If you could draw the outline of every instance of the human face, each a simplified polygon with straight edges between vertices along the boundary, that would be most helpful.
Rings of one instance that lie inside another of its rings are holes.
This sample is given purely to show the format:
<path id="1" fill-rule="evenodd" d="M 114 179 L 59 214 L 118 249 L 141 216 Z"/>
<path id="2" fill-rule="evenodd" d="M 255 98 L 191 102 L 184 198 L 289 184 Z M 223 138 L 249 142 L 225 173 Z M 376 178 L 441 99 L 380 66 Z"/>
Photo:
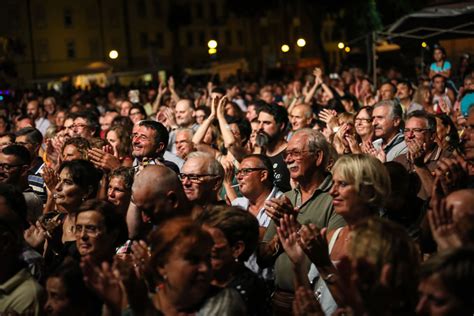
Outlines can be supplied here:
<path id="1" fill-rule="evenodd" d="M 180 158 L 185 159 L 188 154 L 193 151 L 193 145 L 190 133 L 187 131 L 179 131 L 176 135 L 175 143 L 177 152 L 177 154 Z"/>
<path id="2" fill-rule="evenodd" d="M 55 123 L 58 128 L 60 128 L 64 126 L 65 120 L 66 115 L 65 112 L 61 111 L 59 112 L 57 112 L 55 116 Z"/>
<path id="3" fill-rule="evenodd" d="M 443 144 L 445 141 L 446 137 L 449 133 L 450 131 L 450 127 L 449 125 L 447 126 L 444 125 L 441 119 L 437 118 L 436 117 L 436 121 L 437 125 L 436 124 L 437 129 L 436 133 L 437 137 L 437 140 L 439 144 Z"/>
<path id="4" fill-rule="evenodd" d="M 166 277 L 166 281 L 164 282 L 165 290 L 173 305 L 179 309 L 184 309 L 189 306 L 193 306 L 200 302 L 207 295 L 209 288 L 212 276 L 210 259 L 211 255 L 211 245 L 206 243 L 193 243 L 185 239 L 174 246 L 169 255 L 167 262 L 161 267 L 157 267 L 160 275 Z"/>
<path id="5" fill-rule="evenodd" d="M 156 156 L 158 148 L 157 144 L 155 142 L 155 136 L 156 132 L 152 129 L 144 126 L 140 126 L 137 124 L 133 127 L 132 136 L 132 155 L 137 158 L 153 157 Z"/>
<path id="6" fill-rule="evenodd" d="M 131 109 L 129 113 L 129 116 L 133 123 L 136 124 L 137 122 L 142 120 L 145 119 L 144 115 L 141 113 L 139 109 L 133 108 L 135 109 Z"/>
<path id="7" fill-rule="evenodd" d="M 234 137 L 237 144 L 241 144 L 242 142 L 242 135 L 241 135 L 239 127 L 237 123 L 231 123 L 230 125 L 229 123 L 230 130 L 232 133 Z"/>
<path id="8" fill-rule="evenodd" d="M 274 118 L 271 114 L 264 112 L 260 112 L 258 116 L 258 120 L 259 126 L 258 134 L 266 134 L 268 137 L 270 142 L 271 142 L 277 139 L 281 132 L 280 129 L 280 125 L 276 123 L 275 119 Z"/>
<path id="9" fill-rule="evenodd" d="M 128 101 L 123 101 L 120 105 L 120 115 L 126 117 L 124 116 L 129 116 L 129 113 L 132 106 L 132 105 L 133 104 Z"/>
<path id="10" fill-rule="evenodd" d="M 392 86 L 388 84 L 385 84 L 380 87 L 380 91 L 381 99 L 384 100 L 390 100 L 394 98 L 395 96 L 395 94 L 392 89 L 394 88 Z"/>
<path id="11" fill-rule="evenodd" d="M 416 309 L 417 315 L 444 316 L 466 315 L 471 314 L 463 311 L 461 302 L 446 290 L 441 278 L 437 272 L 429 277 L 420 281 L 418 288 L 420 294 L 418 303 Z"/>
<path id="12" fill-rule="evenodd" d="M 57 277 L 51 277 L 47 279 L 46 288 L 48 297 L 44 308 L 47 314 L 53 316 L 67 315 L 74 314 L 72 308 L 70 301 L 66 293 L 66 289 L 61 279 Z"/>
<path id="13" fill-rule="evenodd" d="M 204 225 L 203 228 L 205 230 L 210 234 L 214 242 L 211 253 L 211 263 L 212 269 L 214 274 L 219 275 L 227 272 L 235 262 L 232 249 L 222 230 Z"/>
<path id="14" fill-rule="evenodd" d="M 25 147 L 29 152 L 31 156 L 32 157 L 36 157 L 36 150 L 40 148 L 34 145 L 36 144 L 34 144 L 29 141 L 28 140 L 26 135 L 20 135 L 22 136 L 17 136 L 15 142 L 17 144 Z"/>
<path id="15" fill-rule="evenodd" d="M 206 115 L 204 111 L 202 110 L 197 110 L 196 113 L 195 117 L 196 119 L 196 123 L 198 124 L 202 124 L 206 117 Z"/>
<path id="16" fill-rule="evenodd" d="M 248 158 L 241 161 L 239 167 L 239 171 L 243 171 L 247 170 L 246 174 L 243 172 L 238 172 L 236 176 L 237 180 L 239 184 L 239 189 L 241 193 L 245 196 L 247 196 L 261 192 L 263 186 L 262 181 L 262 174 L 269 171 L 262 167 L 262 165 L 258 159 L 254 158 Z"/>
<path id="17" fill-rule="evenodd" d="M 245 115 L 247 120 L 250 122 L 255 118 L 257 118 L 257 114 L 254 105 L 249 105 L 247 109 L 246 115 Z"/>
<path id="18" fill-rule="evenodd" d="M 22 177 L 25 176 L 26 178 L 26 173 L 28 169 L 28 166 L 20 164 L 19 159 L 13 155 L 7 155 L 3 153 L 0 153 L 0 183 L 6 183 L 16 185 L 18 185 Z"/>
<path id="19" fill-rule="evenodd" d="M 178 101 L 178 102 L 175 109 L 176 123 L 181 127 L 187 127 L 191 126 L 194 120 L 194 112 L 186 100 Z"/>
<path id="20" fill-rule="evenodd" d="M 296 134 L 291 138 L 285 151 L 287 155 L 285 158 L 285 162 L 290 173 L 290 177 L 295 180 L 298 181 L 307 177 L 311 175 L 315 172 L 315 168 L 321 163 L 320 160 L 322 153 L 317 154 L 317 153 L 309 151 L 307 145 L 308 142 L 307 135 L 301 134 Z"/>
<path id="21" fill-rule="evenodd" d="M 366 203 L 362 200 L 360 196 L 360 192 L 357 192 L 355 185 L 345 180 L 336 170 L 333 175 L 333 185 L 328 193 L 333 197 L 333 204 L 335 212 L 340 215 L 346 219 L 356 219 L 361 216 L 361 211 L 366 209 Z"/>
<path id="22" fill-rule="evenodd" d="M 46 98 L 43 103 L 45 111 L 49 114 L 53 114 L 55 111 L 55 106 L 53 102 L 48 98 Z"/>
<path id="23" fill-rule="evenodd" d="M 368 110 L 363 109 L 365 110 L 360 111 L 355 118 L 354 122 L 355 126 L 355 130 L 358 135 L 362 137 L 370 134 L 373 132 L 372 119 L 367 111 Z"/>
<path id="24" fill-rule="evenodd" d="M 311 120 L 308 116 L 306 112 L 304 107 L 300 107 L 296 106 L 292 111 L 290 115 L 290 122 L 292 126 L 292 130 L 295 131 L 309 126 Z"/>
<path id="25" fill-rule="evenodd" d="M 86 197 L 87 193 L 77 185 L 74 181 L 70 172 L 68 168 L 64 168 L 60 173 L 57 185 L 56 184 L 54 197 L 57 205 L 63 207 L 66 211 L 71 212 L 77 210 L 81 203 L 84 197 Z"/>
<path id="26" fill-rule="evenodd" d="M 33 122 L 31 118 L 25 118 L 16 122 L 16 129 L 17 131 L 27 127 L 33 127 Z"/>
<path id="27" fill-rule="evenodd" d="M 88 139 L 92 137 L 93 132 L 90 127 L 89 127 L 86 119 L 81 117 L 79 117 L 74 120 L 74 124 L 72 126 L 73 136 L 76 137 L 82 137 Z"/>
<path id="28" fill-rule="evenodd" d="M 87 255 L 91 256 L 95 262 L 98 259 L 105 259 L 109 254 L 113 253 L 113 238 L 106 230 L 104 226 L 104 218 L 99 212 L 92 210 L 79 213 L 76 218 L 75 230 L 76 244 L 79 254 L 83 257 Z"/>
<path id="29" fill-rule="evenodd" d="M 411 90 L 406 84 L 398 84 L 397 87 L 397 91 L 396 96 L 401 100 L 405 100 L 410 98 L 410 94 Z"/>
<path id="30" fill-rule="evenodd" d="M 443 52 L 439 49 L 435 49 L 433 53 L 433 57 L 435 61 L 441 61 L 443 58 Z"/>
<path id="31" fill-rule="evenodd" d="M 107 200 L 113 204 L 117 206 L 121 206 L 126 205 L 130 202 L 131 194 L 130 190 L 127 191 L 123 177 L 112 177 L 109 182 L 107 194 Z"/>
<path id="32" fill-rule="evenodd" d="M 373 123 L 375 136 L 378 138 L 382 138 L 385 140 L 387 140 L 396 134 L 398 126 L 399 120 L 395 120 L 391 118 L 390 111 L 390 106 L 380 106 L 373 109 Z"/>
<path id="33" fill-rule="evenodd" d="M 427 148 L 430 148 L 434 142 L 435 134 L 428 130 L 428 125 L 425 119 L 421 118 L 412 117 L 407 121 L 405 126 L 404 133 L 405 141 L 409 147 L 416 144 L 420 145 L 422 144 L 426 144 Z"/>
<path id="34" fill-rule="evenodd" d="M 111 145 L 114 151 L 114 153 L 117 153 L 117 148 L 120 144 L 120 141 L 115 131 L 109 131 L 106 136 L 107 140 Z"/>
<path id="35" fill-rule="evenodd" d="M 442 77 L 437 77 L 433 79 L 433 87 L 435 91 L 439 93 L 443 93 L 445 89 L 445 79 Z"/>
<path id="36" fill-rule="evenodd" d="M 34 120 L 38 118 L 39 116 L 39 105 L 37 101 L 30 101 L 27 105 L 27 115 Z"/>
<path id="37" fill-rule="evenodd" d="M 79 159 L 83 159 L 87 157 L 83 157 L 82 153 L 79 151 L 75 145 L 70 144 L 66 146 L 65 147 L 62 154 L 62 160 L 65 161 L 69 161 Z"/>
<path id="38" fill-rule="evenodd" d="M 0 150 L 12 144 L 14 143 L 12 142 L 10 137 L 8 136 L 2 136 L 4 137 L 0 137 Z"/>
<path id="39" fill-rule="evenodd" d="M 195 175 L 200 176 L 199 179 L 193 181 L 188 177 L 181 177 L 181 181 L 186 195 L 190 201 L 194 201 L 199 204 L 205 204 L 211 200 L 215 199 L 216 193 L 214 190 L 216 184 L 217 178 L 216 176 L 208 175 L 207 169 L 208 163 L 205 158 L 189 158 L 184 164 L 182 168 L 182 175 Z"/>
<path id="40" fill-rule="evenodd" d="M 74 120 L 71 118 L 69 118 L 64 121 L 64 130 L 67 136 L 72 137 L 74 136 L 73 129 L 72 125 L 73 127 Z"/>

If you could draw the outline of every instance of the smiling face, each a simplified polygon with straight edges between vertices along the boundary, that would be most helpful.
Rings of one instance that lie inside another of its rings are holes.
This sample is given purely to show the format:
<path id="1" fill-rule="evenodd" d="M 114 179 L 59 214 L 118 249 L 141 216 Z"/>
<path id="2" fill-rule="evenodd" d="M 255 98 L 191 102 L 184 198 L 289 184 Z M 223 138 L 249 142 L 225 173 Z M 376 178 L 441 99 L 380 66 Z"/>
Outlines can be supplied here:
<path id="1" fill-rule="evenodd" d="M 207 159 L 200 157 L 195 157 L 187 159 L 182 168 L 182 174 L 191 175 L 202 175 L 198 180 L 192 180 L 187 177 L 182 178 L 181 181 L 186 195 L 190 201 L 193 201 L 198 204 L 204 205 L 215 198 L 216 194 L 215 189 L 217 178 L 206 174 L 208 174 L 208 163 Z"/>
<path id="2" fill-rule="evenodd" d="M 290 122 L 292 126 L 292 130 L 295 131 L 309 126 L 311 122 L 311 114 L 307 112 L 307 108 L 303 106 L 295 106 L 291 112 L 290 117 Z"/>
<path id="3" fill-rule="evenodd" d="M 359 112 L 355 118 L 354 122 L 355 128 L 356 133 L 360 136 L 362 137 L 370 134 L 373 132 L 372 119 L 368 112 L 364 109 Z"/>
<path id="4" fill-rule="evenodd" d="M 106 137 L 108 142 L 109 142 L 112 147 L 114 151 L 114 154 L 117 153 L 117 148 L 120 144 L 120 141 L 118 137 L 116 132 L 112 130 L 108 132 Z"/>
<path id="5" fill-rule="evenodd" d="M 404 133 L 406 145 L 411 146 L 415 144 L 415 143 L 426 144 L 427 148 L 431 148 L 434 142 L 435 134 L 428 130 L 428 125 L 427 121 L 423 118 L 411 117 L 406 123 L 405 128 L 406 132 Z"/>
<path id="6" fill-rule="evenodd" d="M 364 201 L 361 197 L 354 184 L 350 183 L 339 174 L 336 169 L 333 175 L 333 185 L 329 193 L 333 198 L 333 204 L 335 212 L 340 215 L 345 219 L 354 219 L 361 218 L 364 213 L 368 211 L 368 207 Z"/>
<path id="7" fill-rule="evenodd" d="M 175 113 L 176 119 L 176 123 L 181 127 L 189 127 L 193 124 L 194 120 L 194 111 L 191 107 L 189 100 L 181 100 L 176 104 Z"/>
<path id="8" fill-rule="evenodd" d="M 133 127 L 132 136 L 132 155 L 136 158 L 155 157 L 157 154 L 158 147 L 155 142 L 156 131 L 152 129 L 145 126 L 140 126 L 137 124 Z"/>
<path id="9" fill-rule="evenodd" d="M 285 162 L 290 173 L 290 177 L 294 180 L 299 181 L 297 180 L 303 179 L 314 173 L 316 169 L 321 163 L 321 152 L 318 154 L 314 152 L 310 152 L 308 146 L 308 136 L 302 133 L 300 133 L 293 136 L 288 143 L 286 151 L 287 155 L 285 159 Z"/>
<path id="10" fill-rule="evenodd" d="M 239 185 L 239 189 L 241 193 L 245 196 L 261 192 L 264 185 L 262 182 L 267 178 L 266 174 L 268 174 L 268 170 L 254 170 L 258 168 L 264 169 L 262 163 L 258 159 L 253 157 L 248 157 L 250 158 L 243 159 L 239 166 L 239 170 L 254 169 L 253 171 L 248 172 L 245 174 L 242 172 L 237 174 L 236 177 Z"/>

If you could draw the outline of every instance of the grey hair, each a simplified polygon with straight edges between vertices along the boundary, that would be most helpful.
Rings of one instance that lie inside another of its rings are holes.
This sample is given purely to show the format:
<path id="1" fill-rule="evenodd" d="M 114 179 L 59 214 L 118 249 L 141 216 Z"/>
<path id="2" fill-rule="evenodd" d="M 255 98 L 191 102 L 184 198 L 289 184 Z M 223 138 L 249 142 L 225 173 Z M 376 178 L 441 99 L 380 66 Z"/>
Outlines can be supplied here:
<path id="1" fill-rule="evenodd" d="M 191 137 L 192 138 L 194 134 L 194 131 L 190 128 L 178 128 L 177 130 L 176 128 L 175 135 L 179 134 L 177 133 L 179 132 L 188 132 Z"/>
<path id="2" fill-rule="evenodd" d="M 393 100 L 384 100 L 380 101 L 374 105 L 374 109 L 380 107 L 384 106 L 388 106 L 390 109 L 390 118 L 392 119 L 397 118 L 402 119 L 403 115 L 403 111 L 399 103 Z"/>
<path id="3" fill-rule="evenodd" d="M 308 128 L 304 128 L 295 132 L 292 137 L 301 134 L 307 136 L 308 150 L 313 151 L 322 151 L 323 155 L 323 159 L 321 167 L 326 168 L 330 154 L 330 145 L 322 133 L 313 129 Z"/>
<path id="4" fill-rule="evenodd" d="M 222 166 L 214 157 L 214 156 L 206 152 L 198 151 L 189 153 L 186 160 L 187 160 L 194 158 L 196 158 L 205 159 L 207 163 L 207 173 L 211 175 L 215 175 L 220 177 L 222 180 L 224 176 L 224 170 Z"/>

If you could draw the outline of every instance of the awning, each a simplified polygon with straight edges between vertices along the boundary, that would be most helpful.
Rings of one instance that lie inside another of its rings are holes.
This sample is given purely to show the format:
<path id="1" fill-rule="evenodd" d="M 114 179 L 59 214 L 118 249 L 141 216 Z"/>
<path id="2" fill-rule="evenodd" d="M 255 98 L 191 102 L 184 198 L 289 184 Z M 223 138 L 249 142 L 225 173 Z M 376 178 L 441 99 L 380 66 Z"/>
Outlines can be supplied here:
<path id="1" fill-rule="evenodd" d="M 403 39 L 409 39 L 433 41 L 437 41 L 446 39 L 463 38 L 470 37 L 474 38 L 474 3 L 471 1 L 426 8 L 417 12 L 409 14 L 401 18 L 379 34 L 389 36 L 392 40 L 399 41 Z"/>

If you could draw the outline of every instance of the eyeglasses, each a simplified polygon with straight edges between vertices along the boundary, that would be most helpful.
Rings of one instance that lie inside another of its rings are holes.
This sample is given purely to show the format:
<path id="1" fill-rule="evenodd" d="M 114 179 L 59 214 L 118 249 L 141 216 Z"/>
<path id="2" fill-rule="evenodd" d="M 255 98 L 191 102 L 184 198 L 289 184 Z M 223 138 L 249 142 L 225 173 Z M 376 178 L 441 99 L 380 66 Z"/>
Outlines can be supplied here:
<path id="1" fill-rule="evenodd" d="M 409 128 L 405 128 L 404 130 L 403 128 L 403 133 L 406 134 L 410 134 L 412 132 L 415 134 L 420 134 L 426 131 L 427 131 L 431 130 L 427 128 L 415 128 L 411 129 Z"/>
<path id="2" fill-rule="evenodd" d="M 91 237 L 95 238 L 96 237 L 102 232 L 102 228 L 100 226 L 90 225 L 75 225 L 75 229 L 74 234 L 77 236 L 81 236 L 83 232 L 88 236 Z"/>
<path id="3" fill-rule="evenodd" d="M 290 156 L 294 158 L 295 159 L 299 159 L 302 157 L 304 153 L 315 152 L 314 150 L 284 150 L 282 153 L 284 159 L 286 159 Z"/>
<path id="4" fill-rule="evenodd" d="M 88 125 L 86 124 L 75 124 L 71 125 L 72 130 L 73 129 L 78 128 L 82 129 L 88 127 Z"/>
<path id="5" fill-rule="evenodd" d="M 180 173 L 179 176 L 180 180 L 183 181 L 187 178 L 188 179 L 192 182 L 195 183 L 199 183 L 203 182 L 205 177 L 219 177 L 218 175 L 208 174 L 204 174 L 200 175 L 196 174 L 190 174 Z"/>
<path id="6" fill-rule="evenodd" d="M 8 172 L 14 168 L 24 166 L 24 164 L 12 165 L 4 163 L 0 163 L 0 170 L 4 170 Z"/>
<path id="7" fill-rule="evenodd" d="M 236 176 L 243 175 L 241 176 L 246 176 L 250 173 L 254 171 L 258 171 L 267 170 L 266 168 L 241 168 L 243 169 L 239 169 L 236 173 Z"/>
<path id="8" fill-rule="evenodd" d="M 363 123 L 363 122 L 367 123 L 371 123 L 372 121 L 372 119 L 362 118 L 356 118 L 354 121 L 354 123 Z"/>

